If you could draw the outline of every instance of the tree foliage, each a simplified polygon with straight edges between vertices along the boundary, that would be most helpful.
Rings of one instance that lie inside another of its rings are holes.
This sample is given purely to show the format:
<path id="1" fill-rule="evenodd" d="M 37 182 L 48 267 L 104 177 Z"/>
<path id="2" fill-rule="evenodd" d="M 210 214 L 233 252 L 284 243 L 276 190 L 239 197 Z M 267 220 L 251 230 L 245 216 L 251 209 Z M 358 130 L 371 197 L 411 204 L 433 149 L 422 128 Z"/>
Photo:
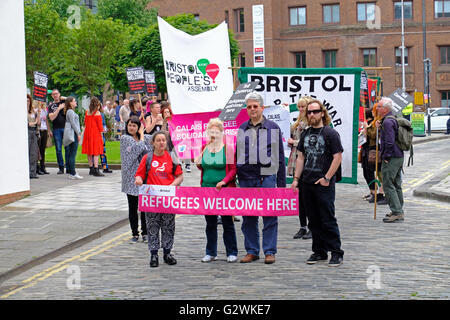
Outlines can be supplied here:
<path id="1" fill-rule="evenodd" d="M 155 8 L 148 9 L 148 5 L 152 0 L 98 0 L 98 14 L 103 18 L 111 18 L 115 20 L 120 20 L 124 23 L 130 25 L 136 25 L 142 27 L 147 27 L 157 22 L 157 12 Z"/>
<path id="2" fill-rule="evenodd" d="M 53 67 L 60 62 L 60 58 L 65 49 L 65 45 L 69 37 L 67 28 L 49 1 L 39 1 L 33 4 L 31 0 L 27 0 L 24 7 L 25 29 L 26 65 L 27 83 L 30 87 L 33 82 L 33 75 L 34 71 L 40 71 L 50 75 L 54 71 Z"/>
<path id="3" fill-rule="evenodd" d="M 89 93 L 91 96 L 99 94 L 104 85 L 108 82 L 108 73 L 110 68 L 115 62 L 116 54 L 122 50 L 127 34 L 127 30 L 121 22 L 110 19 L 102 19 L 92 14 L 88 13 L 85 20 L 83 20 L 79 29 L 73 29 L 70 31 L 72 40 L 69 48 L 64 54 L 64 68 L 54 73 L 54 78 L 60 83 L 64 85 L 73 85 L 76 89 L 76 93 L 81 95 Z"/>

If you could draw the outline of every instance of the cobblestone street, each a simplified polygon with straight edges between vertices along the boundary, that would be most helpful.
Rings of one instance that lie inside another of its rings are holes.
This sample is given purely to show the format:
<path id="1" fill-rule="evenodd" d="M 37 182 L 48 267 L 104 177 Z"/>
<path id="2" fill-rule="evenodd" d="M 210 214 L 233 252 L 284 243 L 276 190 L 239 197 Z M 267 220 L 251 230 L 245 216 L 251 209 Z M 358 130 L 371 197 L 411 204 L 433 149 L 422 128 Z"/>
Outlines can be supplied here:
<path id="1" fill-rule="evenodd" d="M 404 189 L 405 193 L 405 219 L 404 223 L 386 224 L 381 220 L 388 211 L 388 206 L 378 206 L 376 221 L 374 217 L 373 206 L 361 199 L 368 191 L 358 166 L 358 185 L 341 184 L 337 185 L 336 213 L 341 233 L 342 248 L 345 252 L 343 265 L 337 268 L 329 268 L 325 262 L 311 266 L 304 263 L 311 253 L 311 240 L 296 240 L 292 238 L 299 226 L 298 217 L 279 217 L 277 261 L 272 265 L 265 265 L 263 259 L 249 264 L 227 263 L 219 225 L 219 261 L 208 263 L 200 262 L 205 250 L 205 222 L 202 216 L 177 215 L 174 254 L 178 261 L 178 265 L 170 266 L 163 263 L 160 253 L 160 267 L 149 269 L 149 256 L 147 245 L 141 242 L 134 244 L 129 243 L 130 233 L 128 224 L 85 245 L 33 268 L 1 284 L 0 298 L 5 299 L 191 299 L 197 300 L 234 299 L 267 299 L 271 300 L 316 299 L 449 299 L 450 253 L 450 203 L 414 197 L 412 193 L 415 186 L 426 181 L 426 177 L 449 165 L 450 146 L 446 140 L 416 145 L 414 167 L 405 167 Z M 245 254 L 240 222 L 236 222 L 238 240 L 239 258 Z M 186 184 L 195 185 L 197 170 L 187 174 Z M 126 218 L 125 198 L 122 194 L 121 215 Z M 110 204 L 98 203 L 91 206 L 109 208 Z"/>

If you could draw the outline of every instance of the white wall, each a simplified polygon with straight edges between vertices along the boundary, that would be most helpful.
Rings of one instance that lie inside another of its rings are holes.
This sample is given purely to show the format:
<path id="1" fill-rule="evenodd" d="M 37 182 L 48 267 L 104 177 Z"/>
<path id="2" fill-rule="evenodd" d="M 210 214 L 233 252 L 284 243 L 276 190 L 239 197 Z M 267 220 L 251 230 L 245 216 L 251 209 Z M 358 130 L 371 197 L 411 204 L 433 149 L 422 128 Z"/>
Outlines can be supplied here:
<path id="1" fill-rule="evenodd" d="M 26 95 L 27 91 L 26 84 L 25 47 L 24 22 L 24 5 L 22 0 L 0 0 L 0 70 L 1 74 L 0 81 L 0 196 L 3 195 L 30 190 L 28 162 L 28 149 L 26 103 Z"/>

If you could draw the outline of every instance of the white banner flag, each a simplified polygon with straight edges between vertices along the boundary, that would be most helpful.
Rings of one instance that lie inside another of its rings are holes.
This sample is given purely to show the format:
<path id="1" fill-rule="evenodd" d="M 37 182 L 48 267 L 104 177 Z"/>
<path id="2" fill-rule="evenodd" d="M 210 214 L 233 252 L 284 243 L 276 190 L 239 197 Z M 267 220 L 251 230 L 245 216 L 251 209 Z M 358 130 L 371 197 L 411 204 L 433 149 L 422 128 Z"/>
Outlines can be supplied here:
<path id="1" fill-rule="evenodd" d="M 180 114 L 215 111 L 224 107 L 233 93 L 233 78 L 231 69 L 231 62 L 229 41 L 227 25 L 223 22 L 215 28 L 200 34 L 192 36 L 173 27 L 158 16 L 158 21 L 161 41 L 168 94 L 174 114 Z"/>

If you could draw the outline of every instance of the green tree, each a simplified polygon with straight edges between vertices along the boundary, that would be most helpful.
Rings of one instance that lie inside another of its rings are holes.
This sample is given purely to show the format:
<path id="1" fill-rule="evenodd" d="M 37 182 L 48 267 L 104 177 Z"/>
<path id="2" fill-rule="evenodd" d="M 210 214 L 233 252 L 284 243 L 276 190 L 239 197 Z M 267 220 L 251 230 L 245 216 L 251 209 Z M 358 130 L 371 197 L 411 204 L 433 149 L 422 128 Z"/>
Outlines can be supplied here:
<path id="1" fill-rule="evenodd" d="M 33 75 L 34 71 L 40 71 L 51 75 L 54 70 L 53 67 L 61 62 L 60 58 L 65 49 L 67 41 L 69 37 L 68 30 L 56 11 L 52 7 L 50 2 L 46 0 L 40 0 L 34 3 L 30 0 L 26 0 L 24 3 L 26 53 L 26 68 L 27 84 L 31 87 L 33 83 Z"/>
<path id="2" fill-rule="evenodd" d="M 141 66 L 148 70 L 154 70 L 159 91 L 163 93 L 167 91 L 165 79 L 164 68 L 160 38 L 158 24 L 156 23 L 145 29 L 130 41 L 128 45 L 128 50 L 123 54 L 118 57 L 117 66 L 113 70 L 111 76 L 113 87 L 121 91 L 126 91 L 126 80 L 125 67 Z M 191 35 L 199 34 L 216 27 L 218 24 L 210 24 L 203 20 L 197 21 L 193 14 L 181 14 L 164 19 L 171 25 Z M 238 56 L 240 50 L 238 43 L 234 38 L 233 34 L 229 29 L 230 53 L 232 61 Z"/>
<path id="3" fill-rule="evenodd" d="M 148 5 L 152 0 L 98 0 L 98 15 L 104 18 L 112 18 L 115 20 L 120 20 L 124 23 L 130 25 L 134 24 L 141 27 L 147 27 L 157 22 L 157 10 L 154 8 L 148 9 Z"/>
<path id="4" fill-rule="evenodd" d="M 108 81 L 108 76 L 110 68 L 115 62 L 116 54 L 121 52 L 125 48 L 124 44 L 127 37 L 127 28 L 119 21 L 113 21 L 111 18 L 107 19 L 103 19 L 88 12 L 79 29 L 74 29 L 70 30 L 71 36 L 70 48 L 64 54 L 64 63 L 59 70 L 53 74 L 54 79 L 60 84 L 74 87 L 76 93 L 81 96 L 85 94 L 92 96 L 100 93 L 103 87 Z"/>

